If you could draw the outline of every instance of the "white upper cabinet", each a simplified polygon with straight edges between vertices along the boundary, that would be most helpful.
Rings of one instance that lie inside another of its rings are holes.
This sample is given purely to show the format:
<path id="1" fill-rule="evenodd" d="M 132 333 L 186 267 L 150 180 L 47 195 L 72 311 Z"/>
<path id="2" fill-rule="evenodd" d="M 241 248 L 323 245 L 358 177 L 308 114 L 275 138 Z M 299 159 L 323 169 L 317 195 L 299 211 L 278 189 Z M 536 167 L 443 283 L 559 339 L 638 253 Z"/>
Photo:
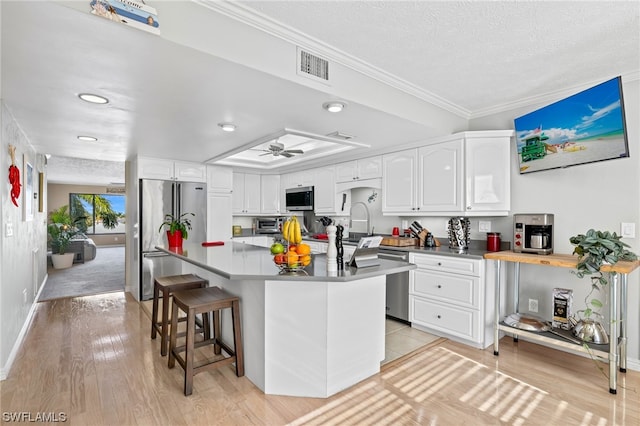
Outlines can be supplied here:
<path id="1" fill-rule="evenodd" d="M 279 215 L 281 213 L 280 200 L 281 202 L 280 175 L 261 175 L 261 191 L 260 198 L 261 202 L 260 212 L 264 214 L 275 214 Z"/>
<path id="2" fill-rule="evenodd" d="M 204 164 L 142 157 L 138 157 L 138 177 L 142 179 L 149 179 L 172 180 L 190 182 L 206 182 L 207 177 L 206 172 L 206 167 Z"/>
<path id="3" fill-rule="evenodd" d="M 283 189 L 299 187 L 310 186 L 314 186 L 314 182 L 313 173 L 306 171 L 294 172 L 283 175 L 281 181 L 284 187 Z"/>
<path id="4" fill-rule="evenodd" d="M 481 136 L 476 137 L 472 134 L 466 137 L 465 153 L 466 189 L 466 198 L 465 211 L 471 215 L 477 212 L 485 212 L 500 213 L 500 215 L 508 215 L 510 208 L 510 168 L 511 136 L 512 132 L 508 130 L 507 135 Z"/>
<path id="5" fill-rule="evenodd" d="M 207 188 L 208 192 L 221 192 L 230 193 L 233 188 L 233 171 L 231 167 L 212 165 L 206 165 L 207 177 Z"/>
<path id="6" fill-rule="evenodd" d="M 417 206 L 417 149 L 408 150 L 387 154 L 383 156 L 383 177 L 382 200 L 382 213 L 415 213 Z"/>
<path id="7" fill-rule="evenodd" d="M 449 212 L 462 210 L 463 185 L 462 176 L 462 139 L 423 147 L 418 149 L 418 194 L 416 210 L 431 212 Z"/>
<path id="8" fill-rule="evenodd" d="M 259 174 L 237 173 L 233 173 L 233 210 L 232 208 L 233 214 L 240 215 L 244 215 L 259 214 L 261 200 L 260 196 L 261 190 L 261 178 Z"/>
<path id="9" fill-rule="evenodd" d="M 336 182 L 339 183 L 370 179 L 378 178 L 382 177 L 382 156 L 377 156 L 343 163 L 336 164 Z"/>
<path id="10" fill-rule="evenodd" d="M 450 138 L 418 148 L 389 154 L 383 156 L 383 173 L 382 210 L 384 214 L 426 215 L 503 216 L 510 214 L 510 150 L 512 131 L 481 131 L 460 133 Z"/>
<path id="11" fill-rule="evenodd" d="M 314 211 L 316 215 L 322 215 L 343 216 L 349 214 L 351 199 L 350 191 L 345 191 L 337 192 L 336 185 L 336 169 L 333 165 L 328 167 L 323 167 L 312 170 L 315 182 L 314 189 Z"/>

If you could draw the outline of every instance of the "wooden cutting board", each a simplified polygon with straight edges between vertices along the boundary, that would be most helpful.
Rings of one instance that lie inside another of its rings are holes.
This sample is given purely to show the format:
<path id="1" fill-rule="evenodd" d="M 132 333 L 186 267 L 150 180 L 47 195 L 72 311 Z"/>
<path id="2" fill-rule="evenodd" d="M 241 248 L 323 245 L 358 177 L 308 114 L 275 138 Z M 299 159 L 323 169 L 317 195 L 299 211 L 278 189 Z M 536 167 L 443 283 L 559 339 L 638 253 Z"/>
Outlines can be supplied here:
<path id="1" fill-rule="evenodd" d="M 417 246 L 418 240 L 414 238 L 398 237 L 383 237 L 383 238 L 380 244 L 384 246 L 406 247 L 413 246 Z"/>

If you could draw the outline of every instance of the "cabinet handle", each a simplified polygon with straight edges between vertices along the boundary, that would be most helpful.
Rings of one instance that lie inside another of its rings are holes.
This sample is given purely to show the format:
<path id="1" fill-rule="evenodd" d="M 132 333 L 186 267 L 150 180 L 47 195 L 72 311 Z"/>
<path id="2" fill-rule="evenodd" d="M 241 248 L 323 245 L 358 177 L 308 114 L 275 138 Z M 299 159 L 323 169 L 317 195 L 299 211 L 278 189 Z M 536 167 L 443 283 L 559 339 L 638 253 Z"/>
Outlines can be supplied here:
<path id="1" fill-rule="evenodd" d="M 440 262 L 438 262 L 438 266 L 442 266 L 442 263 Z"/>
<path id="2" fill-rule="evenodd" d="M 441 319 L 441 315 L 437 315 L 437 319 Z"/>
<path id="3" fill-rule="evenodd" d="M 471 206 L 467 206 L 467 210 L 471 210 L 473 208 Z"/>
<path id="4" fill-rule="evenodd" d="M 412 207 L 412 210 L 416 210 L 416 208 L 414 207 Z"/>
<path id="5" fill-rule="evenodd" d="M 442 287 L 442 285 L 438 284 L 437 287 L 439 289 L 443 288 Z"/>

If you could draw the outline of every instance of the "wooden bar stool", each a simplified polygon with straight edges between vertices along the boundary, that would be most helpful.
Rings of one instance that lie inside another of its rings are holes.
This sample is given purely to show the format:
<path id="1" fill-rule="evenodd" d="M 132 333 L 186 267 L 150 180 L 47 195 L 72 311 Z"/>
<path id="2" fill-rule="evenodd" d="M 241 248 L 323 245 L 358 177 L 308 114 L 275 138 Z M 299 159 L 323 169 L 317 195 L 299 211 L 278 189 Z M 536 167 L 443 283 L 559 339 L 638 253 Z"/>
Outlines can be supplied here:
<path id="1" fill-rule="evenodd" d="M 152 310 L 152 317 L 151 338 L 155 339 L 158 331 L 161 335 L 161 356 L 167 355 L 169 329 L 169 308 L 170 304 L 169 299 L 175 291 L 199 288 L 203 288 L 208 285 L 208 281 L 194 274 L 185 274 L 172 276 L 156 277 L 154 280 L 154 292 Z M 158 321 L 158 307 L 160 292 L 162 295 L 162 316 L 160 321 Z M 177 325 L 171 330 L 177 330 Z M 205 327 L 205 331 L 208 331 L 208 327 Z M 182 317 L 181 321 L 187 320 Z"/>
<path id="2" fill-rule="evenodd" d="M 191 290 L 179 291 L 174 292 L 173 299 L 171 324 L 172 330 L 177 327 L 179 310 L 184 311 L 187 315 L 186 345 L 177 346 L 177 333 L 171 333 L 168 363 L 168 368 L 174 368 L 176 359 L 183 368 L 185 374 L 184 385 L 184 394 L 187 396 L 192 394 L 193 376 L 203 371 L 220 367 L 227 364 L 235 362 L 236 375 L 240 377 L 244 375 L 243 351 L 240 318 L 239 298 L 217 287 L 209 287 Z M 196 314 L 202 314 L 204 318 L 208 316 L 213 311 L 213 325 L 214 331 L 213 336 L 200 342 L 195 343 L 195 318 Z M 234 346 L 234 351 L 221 340 L 220 310 L 231 308 L 233 330 Z M 214 345 L 214 354 L 221 354 L 221 347 L 230 356 L 222 359 L 204 361 L 194 366 L 194 352 L 196 347 L 200 347 L 205 345 Z M 184 351 L 184 358 L 179 354 Z"/>

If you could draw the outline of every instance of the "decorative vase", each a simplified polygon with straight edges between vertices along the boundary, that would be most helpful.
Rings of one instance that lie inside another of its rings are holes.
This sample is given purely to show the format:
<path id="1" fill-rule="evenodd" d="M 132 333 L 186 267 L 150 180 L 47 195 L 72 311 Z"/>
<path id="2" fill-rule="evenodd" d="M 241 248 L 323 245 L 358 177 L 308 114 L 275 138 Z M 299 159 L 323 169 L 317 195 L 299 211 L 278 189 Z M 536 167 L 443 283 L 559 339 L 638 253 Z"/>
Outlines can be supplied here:
<path id="1" fill-rule="evenodd" d="M 76 254 L 72 252 L 68 253 L 61 254 L 57 253 L 51 255 L 53 265 L 54 269 L 61 269 L 70 268 L 73 264 L 74 259 Z"/>
<path id="2" fill-rule="evenodd" d="M 178 230 L 175 230 L 172 235 L 171 231 L 167 231 L 167 236 L 168 244 L 170 248 L 182 248 L 183 240 L 182 236 L 182 232 Z"/>

